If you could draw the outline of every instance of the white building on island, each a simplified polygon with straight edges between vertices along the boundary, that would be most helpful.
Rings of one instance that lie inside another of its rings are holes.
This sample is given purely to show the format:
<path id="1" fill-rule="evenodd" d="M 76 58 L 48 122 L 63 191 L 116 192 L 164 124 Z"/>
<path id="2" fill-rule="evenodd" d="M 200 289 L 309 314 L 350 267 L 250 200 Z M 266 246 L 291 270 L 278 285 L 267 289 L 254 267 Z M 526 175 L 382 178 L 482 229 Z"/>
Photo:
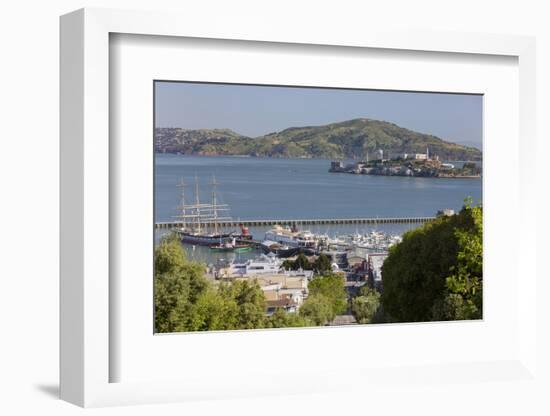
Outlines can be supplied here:
<path id="1" fill-rule="evenodd" d="M 431 160 L 430 157 L 429 149 L 427 146 L 426 151 L 426 153 L 404 153 L 403 155 L 403 159 L 425 160 Z"/>

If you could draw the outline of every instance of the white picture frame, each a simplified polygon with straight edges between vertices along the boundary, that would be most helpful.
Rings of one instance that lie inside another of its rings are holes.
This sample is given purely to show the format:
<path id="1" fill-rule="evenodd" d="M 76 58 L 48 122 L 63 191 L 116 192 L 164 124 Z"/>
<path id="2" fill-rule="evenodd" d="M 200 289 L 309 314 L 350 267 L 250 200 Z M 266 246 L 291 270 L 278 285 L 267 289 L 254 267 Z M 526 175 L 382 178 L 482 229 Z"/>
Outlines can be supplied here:
<path id="1" fill-rule="evenodd" d="M 372 29 L 327 35 L 323 29 L 312 27 L 306 32 L 291 28 L 282 31 L 275 25 L 266 24 L 259 28 L 240 25 L 237 33 L 233 24 L 206 26 L 201 21 L 189 21 L 177 14 L 91 9 L 83 9 L 64 16 L 61 20 L 61 300 L 60 310 L 61 328 L 60 350 L 61 398 L 82 407 L 179 401 L 207 398 L 335 391 L 352 386 L 354 382 L 371 383 L 376 380 L 406 379 L 411 370 L 369 367 L 361 371 L 331 367 L 290 381 L 282 374 L 269 374 L 270 382 L 261 383 L 244 379 L 228 387 L 226 377 L 215 382 L 195 375 L 183 379 L 130 382 L 113 382 L 111 367 L 121 358 L 112 347 L 113 328 L 110 324 L 114 308 L 112 293 L 116 290 L 109 278 L 114 264 L 109 252 L 112 221 L 109 190 L 112 172 L 117 170 L 109 156 L 110 118 L 110 34 L 119 34 L 279 43 L 283 49 L 286 45 L 330 45 L 335 48 L 362 48 L 432 52 L 438 54 L 492 55 L 512 57 L 518 60 L 519 107 L 517 116 L 519 121 L 518 184 L 517 195 L 521 197 L 516 213 L 520 214 L 519 227 L 523 230 L 515 259 L 509 273 L 517 275 L 519 263 L 523 268 L 522 283 L 517 292 L 518 345 L 509 355 L 496 361 L 417 363 L 414 379 L 427 382 L 437 376 L 479 382 L 485 378 L 523 381 L 536 378 L 536 285 L 535 250 L 528 249 L 527 242 L 536 241 L 535 192 L 528 170 L 530 153 L 535 147 L 535 41 L 527 37 L 455 33 L 403 32 L 384 32 Z M 296 330 L 303 337 L 317 337 L 318 331 Z M 400 327 L 403 334 L 411 332 L 411 325 Z M 470 378 L 476 371 L 484 377 Z M 169 336 L 162 342 L 171 343 Z"/>

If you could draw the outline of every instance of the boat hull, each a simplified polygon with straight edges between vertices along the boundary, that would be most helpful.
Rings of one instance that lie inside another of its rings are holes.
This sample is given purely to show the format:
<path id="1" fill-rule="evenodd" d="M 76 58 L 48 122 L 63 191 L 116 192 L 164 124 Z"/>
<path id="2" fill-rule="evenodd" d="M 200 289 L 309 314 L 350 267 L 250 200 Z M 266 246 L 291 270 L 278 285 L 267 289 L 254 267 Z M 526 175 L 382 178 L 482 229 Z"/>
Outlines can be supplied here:
<path id="1" fill-rule="evenodd" d="M 180 233 L 180 238 L 183 243 L 195 245 L 207 246 L 211 246 L 216 244 L 223 243 L 230 241 L 234 237 L 230 234 L 216 235 L 198 235 L 194 234 Z"/>
<path id="2" fill-rule="evenodd" d="M 294 256 L 302 253 L 309 256 L 315 254 L 315 250 L 309 248 L 301 247 L 276 248 L 271 248 L 263 246 L 264 253 L 272 253 L 276 254 L 279 258 L 286 258 Z"/>
<path id="3" fill-rule="evenodd" d="M 214 252 L 232 252 L 241 253 L 248 252 L 252 251 L 253 247 L 249 246 L 242 246 L 238 247 L 210 247 L 210 249 Z"/>

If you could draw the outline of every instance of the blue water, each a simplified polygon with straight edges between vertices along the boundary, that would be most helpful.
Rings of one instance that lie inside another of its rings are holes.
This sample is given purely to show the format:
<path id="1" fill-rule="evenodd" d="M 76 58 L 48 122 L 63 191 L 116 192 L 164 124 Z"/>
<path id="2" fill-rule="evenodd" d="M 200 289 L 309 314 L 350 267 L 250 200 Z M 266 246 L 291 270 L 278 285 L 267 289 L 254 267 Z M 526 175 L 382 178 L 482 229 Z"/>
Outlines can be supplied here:
<path id="1" fill-rule="evenodd" d="M 195 175 L 199 180 L 201 201 L 208 203 L 211 199 L 211 183 L 213 174 L 219 183 L 217 195 L 219 203 L 227 203 L 231 209 L 227 214 L 235 219 L 284 219 L 434 216 L 438 210 L 445 208 L 460 209 L 465 198 L 470 196 L 477 200 L 481 199 L 481 179 L 449 179 L 390 177 L 328 173 L 330 161 L 324 160 L 221 157 L 199 157 L 163 154 L 157 154 L 155 161 L 155 221 L 173 221 L 180 203 L 180 191 L 176 186 L 181 178 L 188 184 L 186 202 L 193 203 Z M 374 229 L 393 234 L 400 234 L 420 224 L 379 224 L 375 225 L 325 225 L 307 227 L 314 233 L 332 235 L 356 233 L 367 233 Z M 258 252 L 240 253 L 214 253 L 207 247 L 184 245 L 189 258 L 209 265 L 221 261 L 243 260 L 257 256 Z M 255 239 L 262 239 L 269 227 L 251 227 L 250 231 Z M 156 233 L 156 241 L 167 231 L 159 229 Z"/>
<path id="2" fill-rule="evenodd" d="M 482 179 L 452 179 L 393 177 L 328 173 L 330 160 L 221 157 L 202 157 L 162 154 L 156 154 L 155 159 L 155 221 L 173 221 L 180 196 L 177 184 L 182 177 L 187 184 L 188 204 L 194 197 L 195 174 L 199 181 L 202 201 L 210 202 L 211 188 L 208 184 L 214 175 L 220 184 L 218 188 L 218 202 L 229 204 L 231 209 L 229 215 L 236 219 L 280 218 L 285 219 L 316 218 L 386 217 L 432 216 L 442 208 L 460 209 L 466 197 L 472 196 L 476 202 L 482 199 Z"/>

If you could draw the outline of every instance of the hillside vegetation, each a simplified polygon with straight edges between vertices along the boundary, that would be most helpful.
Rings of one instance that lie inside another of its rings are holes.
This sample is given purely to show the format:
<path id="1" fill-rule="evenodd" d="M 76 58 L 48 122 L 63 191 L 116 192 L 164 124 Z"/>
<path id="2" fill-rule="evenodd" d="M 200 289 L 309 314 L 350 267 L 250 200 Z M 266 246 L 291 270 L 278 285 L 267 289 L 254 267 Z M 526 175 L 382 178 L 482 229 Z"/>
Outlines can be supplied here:
<path id="1" fill-rule="evenodd" d="M 192 130 L 176 128 L 157 128 L 155 132 L 155 151 L 163 153 L 176 153 L 198 155 L 242 155 L 268 157 L 294 157 L 340 159 L 365 159 L 368 152 L 372 158 L 378 149 L 382 149 L 385 155 L 408 153 L 424 153 L 428 147 L 432 155 L 437 155 L 442 160 L 481 160 L 481 150 L 445 141 L 435 136 L 420 133 L 400 127 L 395 124 L 383 121 L 362 118 L 319 126 L 294 127 L 255 138 L 243 136 L 229 129 L 210 129 Z"/>

